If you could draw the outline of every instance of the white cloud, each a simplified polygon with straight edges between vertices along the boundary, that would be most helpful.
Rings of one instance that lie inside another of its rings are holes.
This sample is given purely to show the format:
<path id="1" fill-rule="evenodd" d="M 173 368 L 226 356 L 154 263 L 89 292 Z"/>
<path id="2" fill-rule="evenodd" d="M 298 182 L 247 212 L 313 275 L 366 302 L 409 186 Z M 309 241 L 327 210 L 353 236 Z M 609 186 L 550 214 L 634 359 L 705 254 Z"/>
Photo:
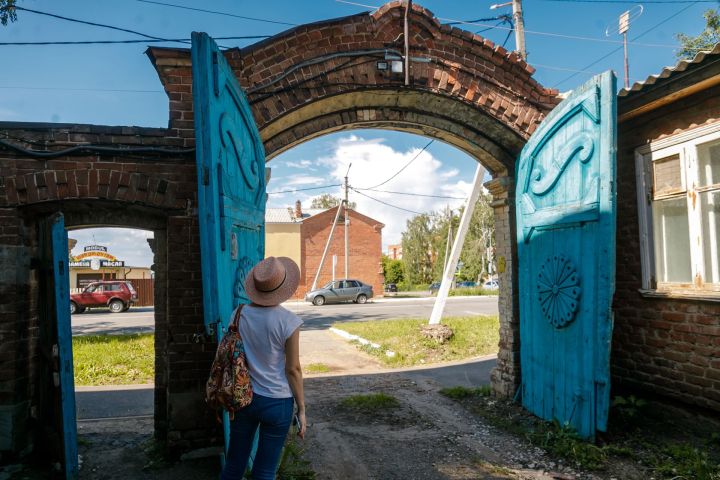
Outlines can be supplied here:
<path id="1" fill-rule="evenodd" d="M 147 238 L 153 238 L 153 232 L 143 230 L 120 228 L 89 228 L 69 231 L 67 236 L 78 241 L 71 254 L 76 255 L 83 252 L 85 246 L 96 244 L 106 246 L 109 253 L 115 256 L 129 267 L 150 267 L 153 262 L 153 254 L 147 242 Z"/>
<path id="2" fill-rule="evenodd" d="M 309 160 L 300 160 L 299 162 L 289 161 L 285 162 L 285 166 L 291 168 L 306 169 L 311 166 L 313 162 Z"/>
<path id="3" fill-rule="evenodd" d="M 296 175 L 292 176 L 279 179 L 273 184 L 279 188 L 286 189 L 290 187 L 298 186 L 311 185 L 318 185 L 322 184 L 326 182 L 326 178 L 321 177 L 317 176 L 303 175 Z"/>
<path id="4" fill-rule="evenodd" d="M 419 148 L 413 148 L 407 151 L 398 151 L 378 140 L 369 140 L 353 135 L 339 139 L 331 155 L 318 159 L 318 164 L 323 165 L 328 172 L 327 183 L 341 183 L 350 165 L 349 177 L 351 186 L 358 189 L 361 193 L 350 191 L 350 199 L 357 203 L 357 210 L 385 224 L 383 231 L 383 248 L 392 243 L 398 243 L 408 220 L 416 214 L 401 209 L 417 212 L 439 211 L 448 205 L 452 208 L 457 208 L 464 203 L 461 199 L 441 199 L 361 189 L 375 187 L 379 190 L 425 195 L 440 195 L 466 198 L 470 194 L 471 186 L 469 182 L 462 180 L 450 181 L 460 173 L 455 169 L 443 170 L 443 164 L 428 151 L 423 151 Z M 386 183 L 383 183 L 416 157 L 403 171 Z"/>

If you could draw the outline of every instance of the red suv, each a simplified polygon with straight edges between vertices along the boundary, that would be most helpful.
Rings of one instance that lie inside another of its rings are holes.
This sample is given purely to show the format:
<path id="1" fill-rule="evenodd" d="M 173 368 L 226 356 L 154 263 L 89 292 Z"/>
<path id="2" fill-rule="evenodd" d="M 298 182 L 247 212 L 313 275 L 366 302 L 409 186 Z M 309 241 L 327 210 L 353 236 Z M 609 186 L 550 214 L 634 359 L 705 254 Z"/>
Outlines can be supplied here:
<path id="1" fill-rule="evenodd" d="M 70 295 L 70 308 L 71 314 L 80 313 L 84 312 L 86 308 L 97 307 L 108 307 L 111 313 L 118 313 L 126 311 L 137 301 L 137 292 L 129 281 L 98 281 L 90 284 L 80 293 L 75 293 Z"/>

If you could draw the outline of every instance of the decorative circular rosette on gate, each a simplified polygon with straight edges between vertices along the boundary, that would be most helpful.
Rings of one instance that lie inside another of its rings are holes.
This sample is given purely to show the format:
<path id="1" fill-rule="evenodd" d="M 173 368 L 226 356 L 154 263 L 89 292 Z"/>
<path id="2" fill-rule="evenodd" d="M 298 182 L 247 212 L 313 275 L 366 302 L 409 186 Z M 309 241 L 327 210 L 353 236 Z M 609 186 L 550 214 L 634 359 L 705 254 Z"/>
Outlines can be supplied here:
<path id="1" fill-rule="evenodd" d="M 581 292 L 579 285 L 579 276 L 573 263 L 566 257 L 562 255 L 554 255 L 547 258 L 541 267 L 538 274 L 537 287 L 538 300 L 544 316 L 550 324 L 557 328 L 564 327 L 573 321 L 579 304 L 578 299 Z"/>

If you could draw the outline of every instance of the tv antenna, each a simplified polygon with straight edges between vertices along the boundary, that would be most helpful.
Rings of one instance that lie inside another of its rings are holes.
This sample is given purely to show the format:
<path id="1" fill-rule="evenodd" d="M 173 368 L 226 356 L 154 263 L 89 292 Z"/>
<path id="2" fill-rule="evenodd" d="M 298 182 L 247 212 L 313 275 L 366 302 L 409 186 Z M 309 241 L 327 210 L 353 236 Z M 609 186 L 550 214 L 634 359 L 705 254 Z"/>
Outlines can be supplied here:
<path id="1" fill-rule="evenodd" d="M 629 89 L 629 61 L 628 56 L 627 33 L 629 30 L 631 21 L 636 20 L 643 12 L 644 8 L 641 4 L 636 6 L 624 12 L 619 16 L 617 27 L 608 26 L 604 34 L 608 37 L 618 34 L 623 35 L 624 59 L 624 81 L 625 89 Z"/>

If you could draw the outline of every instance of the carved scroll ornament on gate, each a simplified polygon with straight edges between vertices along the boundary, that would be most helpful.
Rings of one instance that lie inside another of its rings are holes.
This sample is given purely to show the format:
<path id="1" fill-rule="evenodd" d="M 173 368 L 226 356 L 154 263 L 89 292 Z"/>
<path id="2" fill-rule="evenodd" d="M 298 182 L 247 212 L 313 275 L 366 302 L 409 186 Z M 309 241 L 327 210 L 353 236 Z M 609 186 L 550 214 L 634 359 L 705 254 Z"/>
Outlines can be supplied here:
<path id="1" fill-rule="evenodd" d="M 561 115 L 558 129 L 582 118 L 590 120 L 589 124 L 568 139 L 557 154 L 550 157 L 540 157 L 539 153 L 547 144 L 539 144 L 531 155 L 524 160 L 531 163 L 528 167 L 529 174 L 522 185 L 523 191 L 520 208 L 524 217 L 523 228 L 523 239 L 527 243 L 535 230 L 561 228 L 583 222 L 599 220 L 599 205 L 600 185 L 598 171 L 592 171 L 587 178 L 581 178 L 584 193 L 580 201 L 559 206 L 539 208 L 532 198 L 545 196 L 551 192 L 575 158 L 582 164 L 588 164 L 596 150 L 591 129 L 596 128 L 599 121 L 599 101 L 597 92 L 591 90 L 582 101 Z M 540 165 L 539 158 L 548 158 L 545 165 Z M 547 135 L 557 133 L 557 129 Z"/>

